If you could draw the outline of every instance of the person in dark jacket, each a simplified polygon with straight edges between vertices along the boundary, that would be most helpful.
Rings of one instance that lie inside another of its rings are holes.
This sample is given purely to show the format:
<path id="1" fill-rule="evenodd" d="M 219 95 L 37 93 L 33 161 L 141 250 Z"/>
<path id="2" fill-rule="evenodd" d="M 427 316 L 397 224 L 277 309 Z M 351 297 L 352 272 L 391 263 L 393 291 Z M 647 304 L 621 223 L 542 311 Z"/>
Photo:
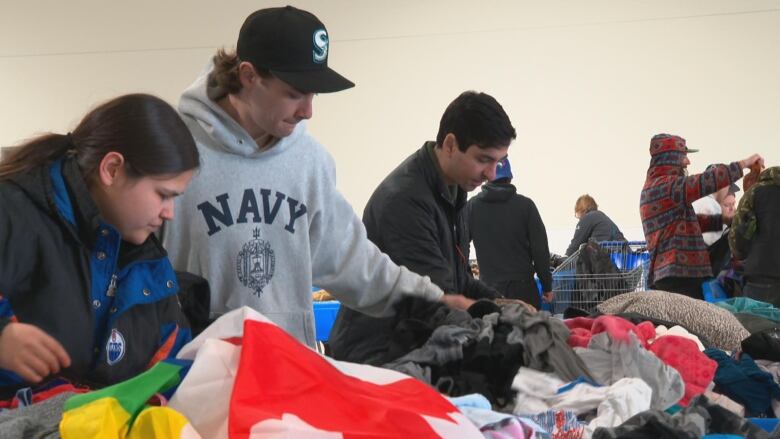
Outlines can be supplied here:
<path id="1" fill-rule="evenodd" d="M 626 241 L 622 233 L 617 226 L 608 216 L 598 209 L 596 201 L 590 195 L 586 194 L 579 197 L 575 204 L 575 217 L 579 219 L 574 235 L 570 244 L 566 251 L 566 256 L 571 256 L 582 244 L 587 243 L 591 238 L 598 242 L 609 241 Z"/>
<path id="2" fill-rule="evenodd" d="M 729 244 L 735 257 L 744 261 L 744 270 L 745 286 L 743 290 L 744 295 L 757 300 L 771 303 L 780 308 L 780 167 L 776 166 L 762 171 L 758 178 L 758 182 L 748 189 L 740 201 L 729 235 Z"/>
<path id="3" fill-rule="evenodd" d="M 470 240 L 474 242 L 480 271 L 480 279 L 508 298 L 519 299 L 538 308 L 541 304 L 539 291 L 534 278 L 534 272 L 539 277 L 544 295 L 544 300 L 549 303 L 552 299 L 552 277 L 549 267 L 550 256 L 545 227 L 535 204 L 531 199 L 517 193 L 516 188 L 511 182 L 513 177 L 509 160 L 504 158 L 497 166 L 496 179 L 482 186 L 482 192 L 469 200 L 465 212 Z"/>
<path id="4" fill-rule="evenodd" d="M 427 142 L 386 177 L 373 193 L 362 214 L 368 237 L 397 264 L 402 265 L 417 273 L 428 276 L 447 293 L 461 293 L 471 299 L 500 297 L 495 290 L 472 277 L 468 263 L 469 244 L 461 211 L 466 205 L 466 195 L 487 180 L 494 180 L 497 163 L 506 156 L 507 150 L 516 133 L 501 105 L 490 95 L 468 91 L 462 94 L 449 105 L 442 116 L 436 140 Z M 398 322 L 405 319 L 427 320 L 440 305 L 405 297 L 396 306 L 395 317 L 376 318 L 342 307 L 330 335 L 329 345 L 335 359 L 379 365 L 391 360 L 387 354 L 393 332 Z"/>
<path id="5" fill-rule="evenodd" d="M 98 387 L 129 379 L 161 360 L 172 357 L 192 336 L 177 299 L 178 284 L 168 257 L 153 233 L 166 221 L 173 219 L 173 199 L 184 191 L 200 161 L 192 136 L 174 109 L 159 98 L 142 94 L 120 96 L 99 106 L 86 115 L 71 134 L 46 134 L 22 145 L 0 163 L 0 388 L 5 391 L 37 383 L 50 376 L 62 376 L 72 381 Z"/>
<path id="6" fill-rule="evenodd" d="M 640 214 L 650 257 L 649 271 L 647 283 L 654 289 L 684 294 L 694 298 L 702 299 L 701 283 L 713 275 L 707 248 L 702 237 L 702 231 L 721 230 L 723 225 L 722 215 L 707 216 L 695 215 L 691 202 L 729 185 L 742 178 L 743 170 L 755 163 L 763 163 L 761 156 L 755 154 L 743 160 L 733 162 L 728 165 L 719 164 L 697 175 L 687 175 L 687 167 L 690 163 L 686 154 L 697 151 L 687 147 L 685 139 L 670 134 L 658 134 L 651 139 L 650 152 L 651 158 L 644 185 L 640 197 Z"/>

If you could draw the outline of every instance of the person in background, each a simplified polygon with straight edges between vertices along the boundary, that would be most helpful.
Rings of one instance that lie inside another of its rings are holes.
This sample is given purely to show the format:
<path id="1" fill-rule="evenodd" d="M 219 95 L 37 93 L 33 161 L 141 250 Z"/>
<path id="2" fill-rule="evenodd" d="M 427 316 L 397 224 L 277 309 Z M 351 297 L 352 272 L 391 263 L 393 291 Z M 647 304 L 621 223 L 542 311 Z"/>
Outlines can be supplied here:
<path id="1" fill-rule="evenodd" d="M 193 138 L 175 110 L 161 99 L 149 95 L 135 94 L 114 98 L 89 112 L 70 134 L 46 134 L 24 143 L 0 162 L 0 385 L 4 390 L 23 387 L 63 373 L 69 380 L 97 387 L 118 383 L 141 373 L 160 360 L 174 357 L 192 335 L 176 295 L 180 286 L 165 252 L 153 232 L 174 218 L 173 200 L 185 191 L 200 160 Z"/>
<path id="2" fill-rule="evenodd" d="M 483 185 L 480 193 L 468 201 L 465 212 L 469 237 L 474 243 L 480 268 L 480 279 L 494 288 L 506 298 L 519 299 L 540 309 L 540 292 L 534 279 L 534 272 L 538 276 L 543 290 L 542 296 L 545 302 L 552 302 L 552 277 L 549 266 L 550 257 L 545 226 L 534 202 L 529 198 L 517 193 L 516 187 L 511 184 L 513 177 L 509 160 L 505 159 L 497 164 L 495 180 Z"/>
<path id="3" fill-rule="evenodd" d="M 735 257 L 744 261 L 744 282 L 743 295 L 757 300 L 771 303 L 780 308 L 780 167 L 776 166 L 765 169 L 760 173 L 757 183 L 748 189 L 740 201 L 729 235 L 729 243 Z"/>
<path id="4" fill-rule="evenodd" d="M 702 298 L 701 283 L 713 275 L 707 248 L 702 237 L 702 231 L 721 230 L 724 222 L 722 215 L 706 216 L 696 216 L 691 203 L 696 200 L 727 186 L 741 179 L 744 169 L 764 160 L 757 153 L 745 159 L 725 165 L 716 165 L 700 174 L 687 175 L 688 154 L 698 151 L 687 147 L 685 139 L 675 135 L 659 134 L 650 139 L 650 163 L 640 197 L 640 214 L 650 257 L 648 281 L 650 288 L 684 294 L 694 298 Z"/>
<path id="5" fill-rule="evenodd" d="M 239 31 L 236 52 L 219 50 L 203 74 L 183 93 L 178 108 L 193 136 L 204 161 L 190 188 L 175 209 L 181 220 L 163 229 L 162 239 L 175 267 L 204 277 L 210 282 L 212 319 L 245 305 L 256 309 L 306 345 L 316 346 L 311 286 L 315 285 L 331 292 L 343 305 L 376 315 L 392 314 L 393 304 L 404 295 L 413 295 L 428 301 L 444 301 L 453 306 L 464 306 L 458 296 L 447 296 L 430 280 L 394 263 L 366 238 L 365 228 L 346 199 L 336 188 L 336 168 L 331 154 L 306 130 L 305 121 L 313 117 L 313 99 L 317 93 L 339 92 L 355 85 L 328 66 L 329 36 L 323 23 L 309 12 L 289 6 L 257 10 L 248 16 Z"/>
<path id="6" fill-rule="evenodd" d="M 717 192 L 710 194 L 695 201 L 692 204 L 694 211 L 697 215 L 722 215 L 727 221 L 734 216 L 736 199 L 735 194 L 741 189 L 733 183 L 728 186 L 721 188 Z M 711 246 L 721 238 L 726 230 L 727 225 L 725 223 L 723 228 L 717 231 L 703 232 L 702 236 L 706 245 Z M 712 169 L 714 165 L 709 165 L 706 170 Z"/>
<path id="7" fill-rule="evenodd" d="M 573 237 L 566 251 L 567 256 L 571 255 L 583 244 L 593 239 L 599 242 L 606 241 L 626 241 L 622 233 L 617 226 L 608 216 L 598 209 L 596 201 L 589 194 L 584 194 L 577 199 L 574 207 L 575 217 L 579 220 Z"/>

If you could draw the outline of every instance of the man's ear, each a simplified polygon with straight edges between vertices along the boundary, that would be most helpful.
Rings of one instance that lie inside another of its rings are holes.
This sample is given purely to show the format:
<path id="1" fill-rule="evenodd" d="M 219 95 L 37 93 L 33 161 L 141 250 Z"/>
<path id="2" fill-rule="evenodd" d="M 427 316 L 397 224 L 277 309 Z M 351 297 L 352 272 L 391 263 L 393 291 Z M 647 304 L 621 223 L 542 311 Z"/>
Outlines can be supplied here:
<path id="1" fill-rule="evenodd" d="M 238 77 L 243 87 L 249 87 L 252 85 L 257 74 L 252 64 L 246 61 L 242 61 L 238 67 Z"/>
<path id="2" fill-rule="evenodd" d="M 451 156 L 456 148 L 458 150 L 458 143 L 457 139 L 453 133 L 448 133 L 445 137 L 442 146 L 443 151 L 449 156 Z"/>
<path id="3" fill-rule="evenodd" d="M 98 167 L 98 181 L 104 186 L 109 187 L 115 185 L 124 175 L 125 160 L 122 154 L 115 151 L 111 151 L 104 156 L 101 160 Z"/>

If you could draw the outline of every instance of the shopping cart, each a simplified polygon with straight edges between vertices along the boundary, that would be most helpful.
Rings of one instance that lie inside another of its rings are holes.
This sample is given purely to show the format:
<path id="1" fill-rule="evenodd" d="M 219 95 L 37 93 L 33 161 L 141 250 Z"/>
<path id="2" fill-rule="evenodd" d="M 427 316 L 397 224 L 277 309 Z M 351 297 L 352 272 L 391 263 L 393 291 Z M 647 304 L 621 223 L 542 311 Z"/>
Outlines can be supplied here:
<path id="1" fill-rule="evenodd" d="M 563 313 L 566 308 L 573 307 L 592 312 L 599 303 L 612 297 L 626 292 L 647 290 L 647 267 L 649 263 L 649 255 L 644 241 L 625 242 L 621 241 L 606 241 L 598 243 L 596 249 L 601 248 L 602 265 L 611 265 L 594 273 L 586 266 L 582 252 L 589 251 L 586 244 L 582 246 L 553 271 L 553 290 L 555 298 L 551 306 L 553 315 Z M 604 261 L 608 254 L 609 261 Z"/>

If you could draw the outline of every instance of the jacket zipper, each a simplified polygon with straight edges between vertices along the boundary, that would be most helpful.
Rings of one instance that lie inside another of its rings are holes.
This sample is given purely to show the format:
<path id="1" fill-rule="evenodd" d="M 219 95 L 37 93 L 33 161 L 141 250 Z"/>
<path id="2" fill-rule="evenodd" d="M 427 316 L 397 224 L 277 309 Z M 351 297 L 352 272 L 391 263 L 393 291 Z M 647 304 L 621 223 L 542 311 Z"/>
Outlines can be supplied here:
<path id="1" fill-rule="evenodd" d="M 118 277 L 117 274 L 113 274 L 110 281 L 106 294 L 106 296 L 110 297 L 114 297 L 116 292 L 117 286 L 117 281 Z"/>

